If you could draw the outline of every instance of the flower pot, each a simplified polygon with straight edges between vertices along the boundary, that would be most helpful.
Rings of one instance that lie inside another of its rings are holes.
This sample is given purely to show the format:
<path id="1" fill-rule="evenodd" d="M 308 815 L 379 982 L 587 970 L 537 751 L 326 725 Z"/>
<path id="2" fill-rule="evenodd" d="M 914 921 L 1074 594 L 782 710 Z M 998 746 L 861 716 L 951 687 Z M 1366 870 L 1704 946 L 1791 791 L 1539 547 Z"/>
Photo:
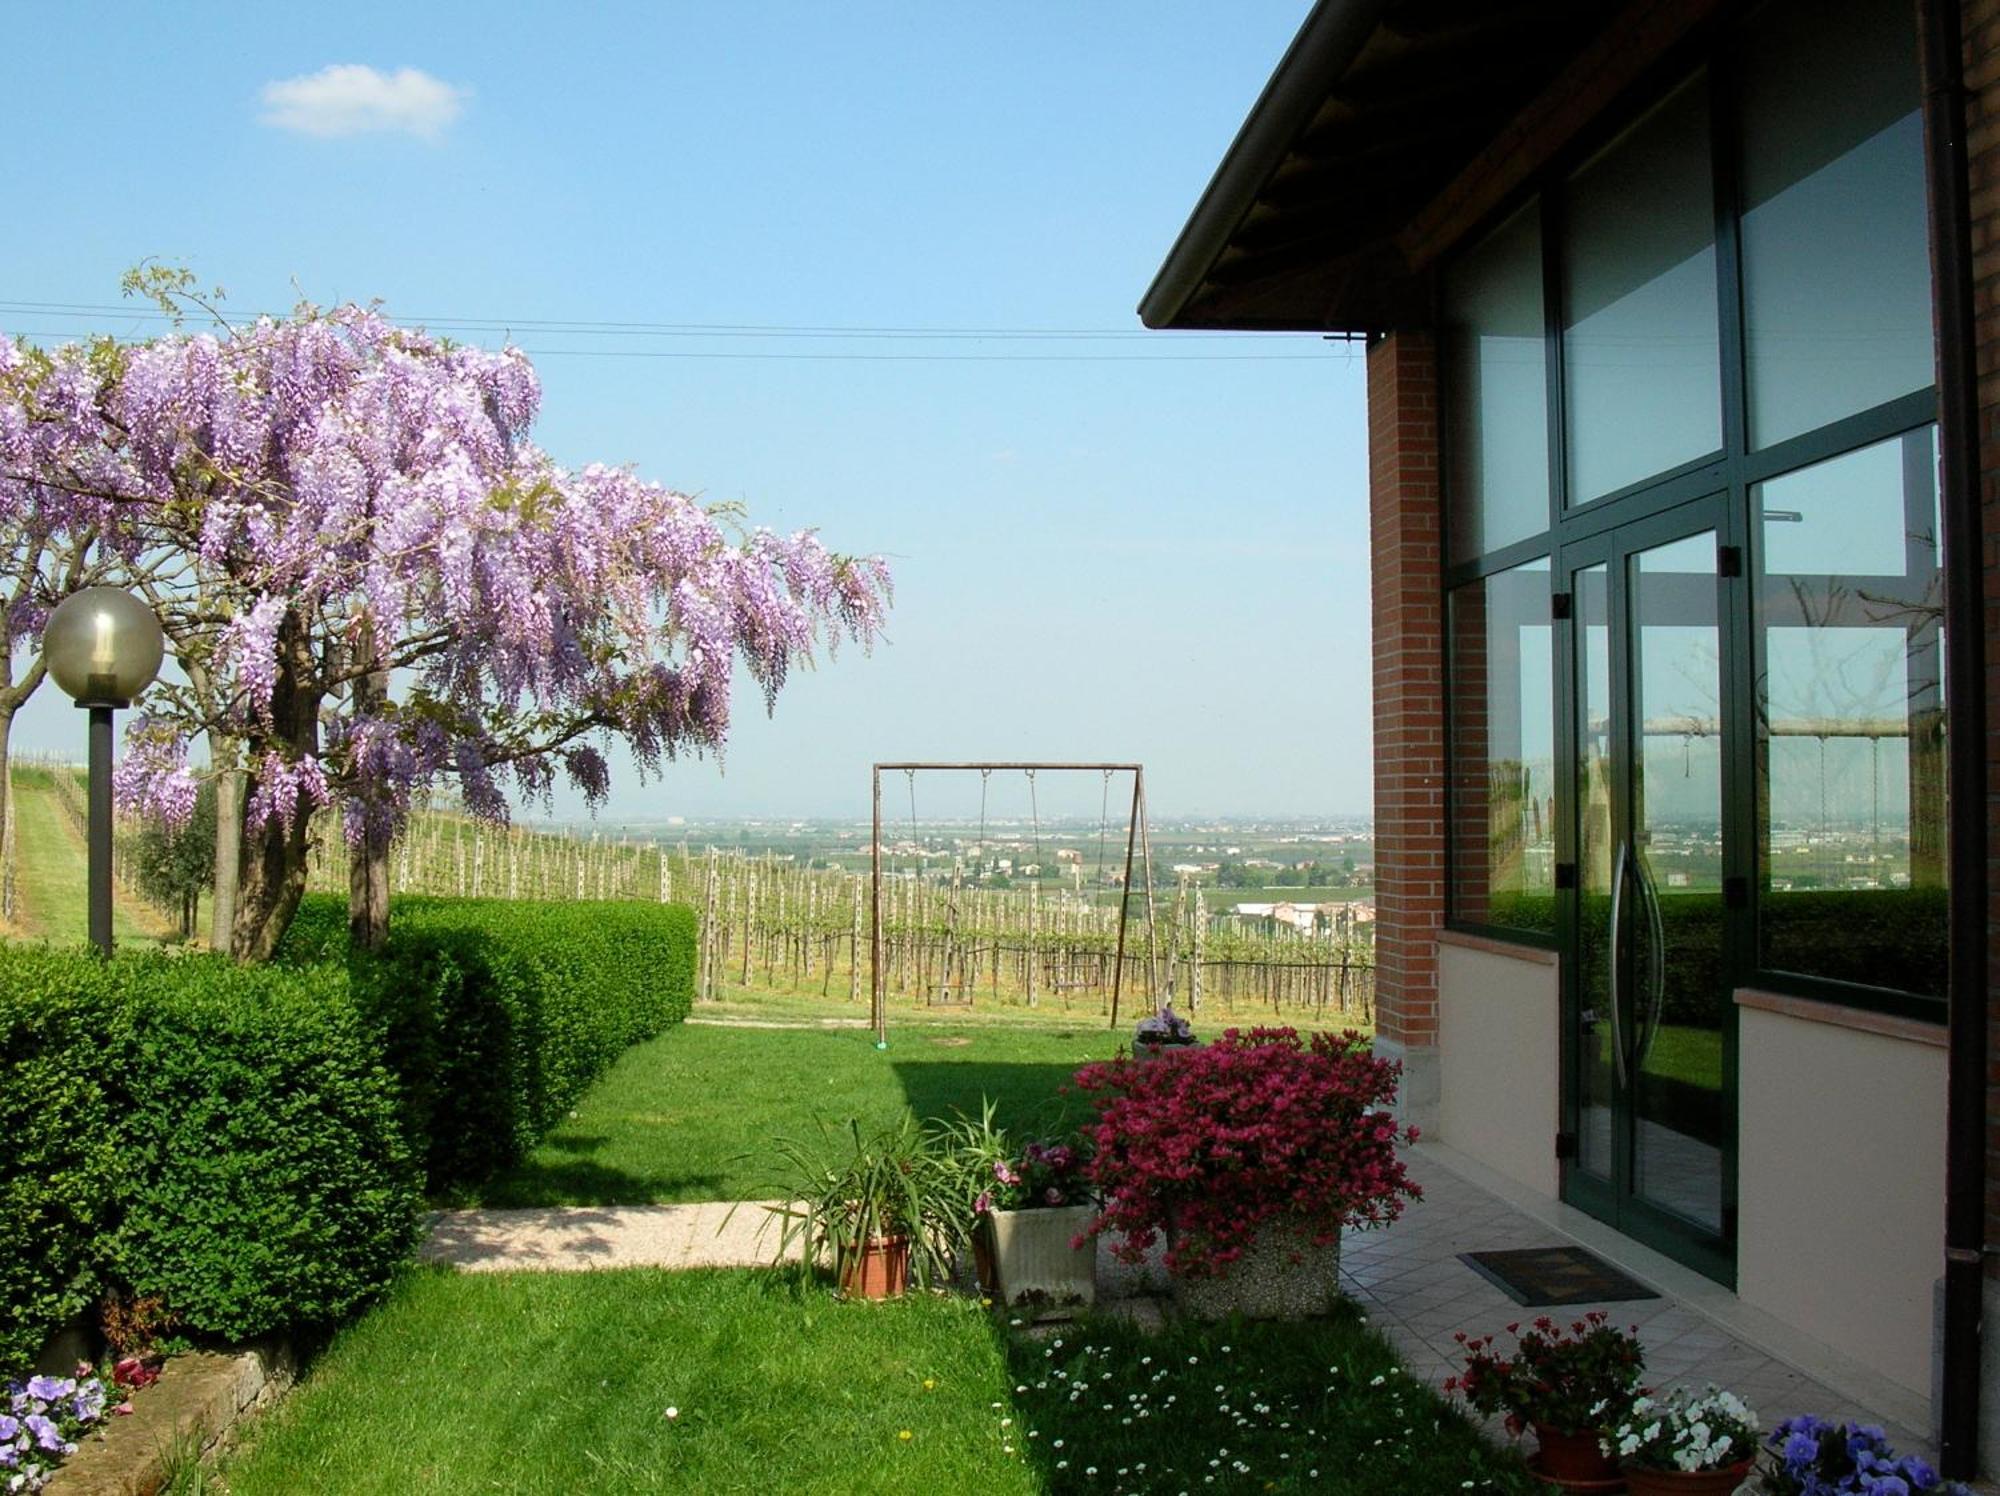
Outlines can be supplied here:
<path id="1" fill-rule="evenodd" d="M 1621 1492 L 1626 1490 L 1626 1483 L 1615 1462 L 1603 1453 L 1595 1431 L 1571 1433 L 1537 1424 L 1534 1429 L 1538 1448 L 1529 1468 L 1539 1478 L 1562 1489 L 1586 1492 Z"/>
<path id="2" fill-rule="evenodd" d="M 994 1211 L 987 1218 L 995 1279 L 994 1295 L 1005 1304 L 1093 1304 L 1095 1297 L 1095 1240 L 1073 1249 L 1070 1242 L 1087 1228 L 1096 1214 L 1092 1205 L 1058 1207 Z"/>
<path id="3" fill-rule="evenodd" d="M 1195 1319 L 1218 1320 L 1237 1314 L 1250 1319 L 1297 1320 L 1325 1315 L 1339 1296 L 1339 1242 L 1316 1244 L 1311 1227 L 1285 1221 L 1268 1222 L 1244 1253 L 1217 1275 L 1174 1277 L 1175 1300 L 1182 1311 Z"/>
<path id="4" fill-rule="evenodd" d="M 903 1296 L 907 1289 L 909 1268 L 910 1242 L 908 1237 L 871 1238 L 859 1253 L 847 1254 L 842 1259 L 839 1275 L 840 1290 L 849 1297 L 869 1299 L 885 1299 Z"/>
<path id="5" fill-rule="evenodd" d="M 1733 1496 L 1754 1471 L 1755 1460 L 1747 1460 L 1717 1470 L 1688 1472 L 1627 1467 L 1624 1472 L 1630 1496 Z"/>

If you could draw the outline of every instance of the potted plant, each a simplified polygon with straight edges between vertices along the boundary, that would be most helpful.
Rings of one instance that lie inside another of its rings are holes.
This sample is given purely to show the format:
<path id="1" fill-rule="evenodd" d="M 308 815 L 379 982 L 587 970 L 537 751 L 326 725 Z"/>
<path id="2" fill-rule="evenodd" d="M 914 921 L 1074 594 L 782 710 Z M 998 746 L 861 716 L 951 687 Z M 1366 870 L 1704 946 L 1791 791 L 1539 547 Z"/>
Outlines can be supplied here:
<path id="1" fill-rule="evenodd" d="M 1095 1298 L 1095 1245 L 1083 1237 L 1095 1212 L 1083 1175 L 1086 1153 L 1075 1143 L 1030 1141 L 1016 1155 L 992 1160 L 983 1188 L 973 1201 L 979 1236 L 985 1242 L 992 1267 L 991 1292 L 1004 1304 L 1091 1304 Z"/>
<path id="2" fill-rule="evenodd" d="M 949 1278 L 970 1226 L 958 1184 L 958 1174 L 943 1139 L 921 1127 L 907 1108 L 898 1121 L 865 1134 L 860 1120 L 850 1119 L 843 1130 L 822 1127 L 817 1140 L 780 1139 L 777 1146 L 784 1203 L 765 1207 L 782 1222 L 778 1250 L 781 1260 L 797 1244 L 808 1262 L 831 1265 L 842 1293 L 857 1298 L 899 1297 L 912 1282 L 921 1287 Z"/>
<path id="3" fill-rule="evenodd" d="M 1083 1172 L 1102 1202 L 1087 1234 L 1115 1233 L 1114 1253 L 1136 1262 L 1159 1235 L 1167 1236 L 1166 1265 L 1183 1309 L 1197 1316 L 1297 1317 L 1324 1312 L 1338 1291 L 1338 1247 L 1341 1229 L 1386 1223 L 1420 1194 L 1395 1150 L 1416 1131 L 1399 1127 L 1389 1110 L 1401 1068 L 1373 1056 L 1367 1039 L 1353 1032 L 1303 1037 L 1291 1027 L 1227 1032 L 1210 1045 L 1185 1049 L 1172 1065 L 1119 1058 L 1078 1070 L 1075 1082 L 1096 1107 L 1096 1122 L 1084 1131 L 1095 1151 Z"/>
<path id="4" fill-rule="evenodd" d="M 1832 1424 L 1811 1416 L 1803 1416 L 1781 1422 L 1770 1436 L 1765 1452 L 1766 1464 L 1760 1476 L 1759 1496 L 1871 1496 L 1878 1492 L 1936 1493 L 1940 1496 L 1971 1496 L 1966 1486 L 1945 1481 L 1919 1456 L 1896 1456 L 1880 1426 Z"/>
<path id="5" fill-rule="evenodd" d="M 1502 1414 L 1510 1434 L 1533 1428 L 1538 1447 L 1530 1468 L 1552 1483 L 1572 1489 L 1610 1491 L 1624 1488 L 1615 1463 L 1599 1445 L 1599 1430 L 1621 1424 L 1638 1396 L 1645 1355 L 1635 1333 L 1617 1330 L 1603 1311 L 1593 1311 L 1564 1328 L 1547 1316 L 1538 1317 L 1525 1332 L 1518 1323 L 1506 1327 L 1517 1343 L 1512 1356 L 1495 1350 L 1495 1336 L 1454 1336 L 1463 1348 L 1465 1370 L 1445 1382 L 1446 1390 L 1459 1392 L 1483 1415 Z"/>
<path id="6" fill-rule="evenodd" d="M 1155 1058 L 1169 1052 L 1193 1047 L 1198 1043 L 1188 1020 L 1176 1014 L 1170 1002 L 1157 1013 L 1139 1022 L 1134 1035 L 1134 1056 L 1143 1059 Z"/>
<path id="7" fill-rule="evenodd" d="M 1609 1422 L 1600 1441 L 1601 1451 L 1618 1462 L 1632 1496 L 1732 1496 L 1750 1475 L 1756 1458 L 1758 1423 L 1755 1413 L 1738 1397 L 1711 1385 L 1700 1395 L 1679 1388 L 1659 1398 L 1639 1395 L 1622 1418 Z"/>

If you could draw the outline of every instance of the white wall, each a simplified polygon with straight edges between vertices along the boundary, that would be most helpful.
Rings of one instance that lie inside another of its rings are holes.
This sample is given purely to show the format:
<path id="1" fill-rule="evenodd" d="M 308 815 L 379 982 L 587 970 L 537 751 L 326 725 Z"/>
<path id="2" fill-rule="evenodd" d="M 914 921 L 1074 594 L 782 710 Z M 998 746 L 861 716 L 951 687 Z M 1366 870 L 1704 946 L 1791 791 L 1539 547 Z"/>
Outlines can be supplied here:
<path id="1" fill-rule="evenodd" d="M 1914 1391 L 1927 1394 L 1931 1385 L 1933 1280 L 1942 1272 L 1946 1059 L 1941 1030 L 1827 1009 L 1824 1005 L 1774 999 L 1785 1011 L 1767 1010 L 1755 994 L 1741 994 L 1738 1295 Z"/>
<path id="2" fill-rule="evenodd" d="M 1553 952 L 1444 932 L 1439 947 L 1440 1136 L 1443 1142 L 1514 1181 L 1553 1198 L 1560 1188 L 1555 1142 L 1560 1116 L 1560 998 L 1558 966 Z"/>

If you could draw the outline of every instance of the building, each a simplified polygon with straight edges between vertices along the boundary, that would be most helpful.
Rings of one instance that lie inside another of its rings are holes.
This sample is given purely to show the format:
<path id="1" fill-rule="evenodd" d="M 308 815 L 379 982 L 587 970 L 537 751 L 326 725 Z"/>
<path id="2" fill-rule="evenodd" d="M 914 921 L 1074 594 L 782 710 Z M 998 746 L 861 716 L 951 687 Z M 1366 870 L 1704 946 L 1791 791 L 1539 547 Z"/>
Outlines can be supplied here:
<path id="1" fill-rule="evenodd" d="M 2000 569 L 1981 535 L 2000 494 L 2000 0 L 1319 0 L 1231 147 L 1140 307 L 1151 327 L 1307 330 L 1366 339 L 1373 574 L 1379 1044 L 1405 1061 L 1407 1106 L 1449 1143 L 1529 1189 L 1572 1203 L 1726 1286 L 1745 1304 L 1914 1392 L 1934 1395 L 1947 1468 L 1971 1472 L 1983 1386 L 1990 1456 L 1996 1376 L 1981 1376 L 1980 1305 L 1995 1305 L 2000 1127 L 1987 1087 L 1994 799 L 1986 763 L 2000 748 L 1985 681 L 2000 664 Z"/>

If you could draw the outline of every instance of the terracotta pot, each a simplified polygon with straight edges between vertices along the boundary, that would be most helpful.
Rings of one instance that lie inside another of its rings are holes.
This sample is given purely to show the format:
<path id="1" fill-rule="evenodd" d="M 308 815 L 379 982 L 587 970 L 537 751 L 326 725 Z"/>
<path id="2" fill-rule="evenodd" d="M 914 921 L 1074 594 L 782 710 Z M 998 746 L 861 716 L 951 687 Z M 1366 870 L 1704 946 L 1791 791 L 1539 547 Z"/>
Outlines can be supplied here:
<path id="1" fill-rule="evenodd" d="M 860 1253 L 846 1257 L 842 1263 L 839 1277 L 841 1291 L 851 1297 L 869 1299 L 887 1299 L 901 1296 L 906 1292 L 908 1281 L 910 1245 L 909 1237 L 900 1237 L 870 1239 Z"/>
<path id="2" fill-rule="evenodd" d="M 1542 1480 L 1565 1489 L 1595 1492 L 1625 1491 L 1626 1484 L 1614 1461 L 1604 1455 L 1594 1431 L 1571 1433 L 1536 1424 L 1534 1431 L 1539 1449 L 1530 1469 Z"/>
<path id="3" fill-rule="evenodd" d="M 973 1230 L 971 1242 L 975 1279 L 981 1294 L 990 1297 L 997 1297 L 999 1286 L 991 1236 L 990 1219 L 983 1216 Z"/>
<path id="4" fill-rule="evenodd" d="M 1632 1496 L 1732 1496 L 1753 1472 L 1755 1460 L 1745 1461 L 1713 1471 L 1689 1472 L 1626 1468 L 1627 1487 Z"/>

